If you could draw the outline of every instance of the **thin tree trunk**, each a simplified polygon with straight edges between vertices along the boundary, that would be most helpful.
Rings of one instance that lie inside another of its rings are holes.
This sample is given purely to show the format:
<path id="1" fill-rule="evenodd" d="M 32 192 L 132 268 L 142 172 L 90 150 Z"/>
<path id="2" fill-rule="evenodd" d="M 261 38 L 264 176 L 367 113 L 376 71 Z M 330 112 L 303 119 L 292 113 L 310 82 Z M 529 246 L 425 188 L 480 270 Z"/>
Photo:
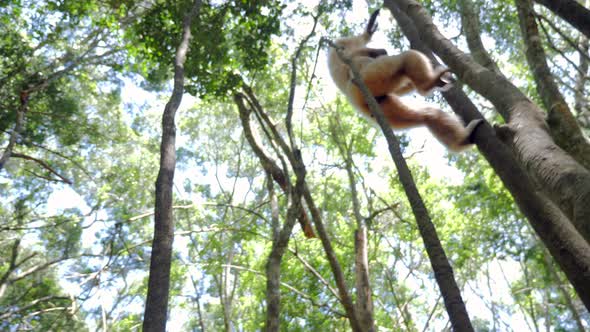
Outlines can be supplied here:
<path id="1" fill-rule="evenodd" d="M 345 309 L 350 324 L 353 331 L 363 331 L 360 327 L 354 306 L 347 289 L 343 272 L 334 252 L 328 235 L 323 225 L 321 214 L 316 206 L 309 189 L 304 180 L 306 170 L 300 155 L 300 151 L 291 149 L 282 137 L 275 126 L 266 113 L 263 112 L 261 107 L 251 90 L 245 85 L 245 91 L 253 108 L 261 118 L 265 125 L 269 128 L 273 138 L 277 144 L 286 156 L 298 180 L 302 179 L 303 183 L 303 194 L 304 200 L 309 208 L 313 221 L 316 226 L 318 233 L 326 254 L 335 279 L 339 294 L 341 303 Z M 260 156 L 264 154 L 259 147 L 253 148 L 254 152 L 259 156 L 264 167 L 269 167 L 269 170 L 275 171 L 280 168 L 272 167 L 271 158 L 260 158 Z M 244 96 L 238 94 L 234 96 L 241 113 L 242 123 L 245 124 L 244 117 L 249 112 L 241 100 Z M 276 182 L 277 178 L 286 179 L 283 172 L 273 172 L 272 175 Z M 247 140 L 254 142 L 253 138 L 249 138 L 246 132 Z"/>
<path id="2" fill-rule="evenodd" d="M 203 320 L 203 316 L 200 301 L 201 303 L 201 296 L 200 292 L 198 288 L 198 282 L 194 279 L 193 275 L 190 276 L 195 292 L 195 298 L 194 298 L 197 308 L 197 313 L 198 321 L 200 329 L 200 332 L 206 332 L 205 325 Z M 190 240 L 194 240 L 193 236 Z"/>
<path id="3" fill-rule="evenodd" d="M 341 51 L 337 49 L 338 55 L 350 68 L 353 75 L 353 83 L 359 87 L 371 112 L 376 119 L 384 134 L 388 143 L 389 151 L 398 171 L 399 177 L 416 219 L 419 231 L 424 242 L 425 247 L 433 269 L 434 275 L 441 292 L 450 321 L 454 331 L 474 331 L 458 286 L 455 280 L 452 268 L 441 244 L 434 226 L 431 220 L 426 207 L 416 187 L 410 171 L 400 149 L 399 142 L 393 133 L 377 103 L 362 80 L 358 70 L 349 58 L 345 58 Z"/>
<path id="4" fill-rule="evenodd" d="M 281 272 L 280 270 L 281 262 L 288 244 L 293 228 L 296 222 L 300 203 L 302 202 L 300 197 L 297 202 L 289 207 L 285 224 L 279 235 L 277 241 L 274 241 L 267 261 L 266 268 L 267 285 L 266 289 L 267 307 L 266 322 L 265 331 L 270 332 L 274 332 L 279 331 L 280 323 L 280 278 Z"/>
<path id="5" fill-rule="evenodd" d="M 222 305 L 223 309 L 223 313 L 225 332 L 233 332 L 234 330 L 231 312 L 232 310 L 231 308 L 233 300 L 233 291 L 230 291 L 230 289 L 235 288 L 235 278 L 232 286 L 232 282 L 230 282 L 232 274 L 231 271 L 231 267 L 233 264 L 234 250 L 233 246 L 232 246 L 227 257 L 227 262 L 225 266 L 221 275 L 221 285 L 220 289 Z"/>
<path id="6" fill-rule="evenodd" d="M 174 225 L 172 204 L 173 200 L 172 191 L 176 159 L 175 148 L 175 114 L 181 102 L 184 89 L 184 64 L 189 47 L 189 43 L 191 36 L 190 30 L 192 19 L 198 15 L 201 5 L 201 0 L 195 0 L 191 10 L 184 18 L 182 38 L 176 52 L 174 64 L 174 86 L 172 94 L 165 108 L 162 119 L 162 138 L 160 152 L 160 168 L 156 182 L 155 203 L 154 230 L 148 287 L 143 326 L 143 331 L 165 331 L 166 327 L 170 281 L 170 272 L 174 231 Z"/>
<path id="7" fill-rule="evenodd" d="M 501 179 L 519 207 L 554 258 L 563 270 L 585 304 L 590 310 L 590 247 L 560 210 L 538 190 L 528 175 L 519 165 L 509 149 L 499 140 L 494 131 L 488 124 L 479 126 L 474 134 L 474 140 L 481 152 Z M 432 52 L 422 40 L 426 35 L 426 31 L 419 32 L 416 25 L 401 11 L 397 4 L 399 0 L 385 0 L 385 6 L 390 10 L 409 39 L 413 47 L 432 57 Z M 455 112 L 462 116 L 467 122 L 477 118 L 483 118 L 473 103 L 459 88 L 456 87 L 442 94 Z"/>
<path id="8" fill-rule="evenodd" d="M 375 331 L 373 315 L 373 311 L 372 292 L 370 284 L 367 245 L 367 227 L 363 225 L 355 231 L 355 285 L 357 297 L 356 304 L 356 311 L 359 318 L 359 323 L 364 331 Z"/>
<path id="9" fill-rule="evenodd" d="M 267 285 L 266 289 L 267 305 L 267 310 L 265 331 L 279 331 L 280 323 L 280 302 L 281 304 L 280 289 L 281 263 L 299 213 L 301 210 L 301 193 L 296 191 L 301 190 L 301 184 L 296 185 L 296 190 L 291 199 L 291 203 L 288 209 L 284 227 L 281 230 L 279 226 L 278 203 L 272 185 L 272 176 L 268 173 L 268 184 L 269 198 L 271 202 L 273 230 L 273 242 L 266 266 L 266 271 Z"/>
<path id="10" fill-rule="evenodd" d="M 250 90 L 247 97 L 239 93 L 234 95 L 234 100 L 237 105 L 245 136 L 249 144 L 259 160 L 267 175 L 267 186 L 271 203 L 272 223 L 272 247 L 266 265 L 266 304 L 267 308 L 266 317 L 265 331 L 280 331 L 280 305 L 281 263 L 296 221 L 303 215 L 307 218 L 301 203 L 302 184 L 298 177 L 294 192 L 284 170 L 279 167 L 262 149 L 254 137 L 250 123 L 250 115 L 252 111 L 260 115 L 263 111 L 254 98 Z M 276 182 L 290 199 L 286 220 L 281 230 L 279 224 L 278 207 L 272 181 Z M 246 108 L 245 99 L 252 108 Z"/>
<path id="11" fill-rule="evenodd" d="M 331 135 L 345 163 L 345 167 L 349 181 L 353 213 L 357 228 L 354 233 L 355 253 L 355 279 L 356 301 L 355 306 L 358 317 L 359 323 L 363 331 L 375 331 L 374 320 L 374 315 L 371 286 L 370 285 L 367 244 L 368 243 L 366 222 L 360 212 L 360 205 L 353 167 L 352 148 L 354 138 L 351 138 L 349 144 L 340 136 L 341 128 L 336 125 L 338 118 L 334 118 L 337 119 L 331 123 L 330 127 Z"/>

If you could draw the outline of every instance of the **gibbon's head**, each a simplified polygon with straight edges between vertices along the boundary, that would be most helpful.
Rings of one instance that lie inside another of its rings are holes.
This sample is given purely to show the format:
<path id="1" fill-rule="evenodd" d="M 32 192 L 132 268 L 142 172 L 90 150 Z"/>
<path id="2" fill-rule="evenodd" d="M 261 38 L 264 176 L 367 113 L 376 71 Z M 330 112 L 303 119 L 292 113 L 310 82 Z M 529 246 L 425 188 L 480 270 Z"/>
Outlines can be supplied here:
<path id="1" fill-rule="evenodd" d="M 359 35 L 351 37 L 346 37 L 338 39 L 335 43 L 340 46 L 346 49 L 355 49 L 365 47 L 371 39 L 372 36 L 377 29 L 376 19 L 378 15 L 380 10 L 379 9 L 372 13 L 365 29 L 363 33 Z"/>

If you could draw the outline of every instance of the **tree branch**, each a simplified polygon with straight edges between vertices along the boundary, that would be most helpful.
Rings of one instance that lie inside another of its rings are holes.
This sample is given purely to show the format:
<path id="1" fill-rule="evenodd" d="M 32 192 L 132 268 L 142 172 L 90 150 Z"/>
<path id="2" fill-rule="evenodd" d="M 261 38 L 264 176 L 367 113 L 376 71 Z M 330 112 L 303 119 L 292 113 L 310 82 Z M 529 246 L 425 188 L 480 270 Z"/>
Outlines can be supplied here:
<path id="1" fill-rule="evenodd" d="M 27 160 L 30 160 L 35 162 L 47 170 L 51 173 L 57 176 L 63 182 L 72 186 L 73 182 L 60 174 L 50 166 L 44 161 L 24 154 L 13 152 L 12 155 L 13 158 L 19 158 Z"/>
<path id="2" fill-rule="evenodd" d="M 574 0 L 536 0 L 534 1 L 546 7 L 559 16 L 588 37 L 590 38 L 590 10 Z"/>
<path id="3" fill-rule="evenodd" d="M 403 157 L 400 146 L 376 100 L 362 80 L 362 77 L 350 58 L 345 55 L 342 49 L 329 40 L 323 40 L 335 49 L 339 57 L 350 69 L 352 73 L 352 81 L 360 90 L 371 113 L 377 121 L 387 141 L 390 154 L 398 171 L 398 175 L 415 216 L 419 231 L 422 237 L 435 277 L 443 298 L 450 320 L 455 331 L 474 331 L 458 286 L 455 280 L 452 268 L 445 253 L 435 228 L 431 220 L 426 207 L 416 186 L 410 171 Z"/>

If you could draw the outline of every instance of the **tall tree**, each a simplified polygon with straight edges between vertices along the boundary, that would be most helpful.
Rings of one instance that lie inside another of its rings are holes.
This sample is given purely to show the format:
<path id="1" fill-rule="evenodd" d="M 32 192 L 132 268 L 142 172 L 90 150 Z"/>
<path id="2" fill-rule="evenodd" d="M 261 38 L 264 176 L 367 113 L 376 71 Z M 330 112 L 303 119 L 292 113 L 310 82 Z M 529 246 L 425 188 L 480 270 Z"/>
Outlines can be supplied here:
<path id="1" fill-rule="evenodd" d="M 166 105 L 162 118 L 162 139 L 160 147 L 160 168 L 156 182 L 155 197 L 154 230 L 150 268 L 143 327 L 144 331 L 165 331 L 167 318 L 170 283 L 170 272 L 174 234 L 173 201 L 173 183 L 176 164 L 176 149 L 175 142 L 176 136 L 175 115 L 181 103 L 184 91 L 184 67 L 191 37 L 191 26 L 193 19 L 197 18 L 201 7 L 202 0 L 195 0 L 183 21 L 182 36 L 174 58 L 174 85 L 171 97 Z"/>
<path id="2" fill-rule="evenodd" d="M 585 272 L 590 265 L 590 248 L 585 238 L 571 225 L 584 226 L 584 213 L 590 187 L 584 182 L 589 172 L 555 144 L 547 131 L 545 123 L 537 106 L 503 76 L 480 65 L 462 53 L 440 34 L 423 8 L 414 1 L 399 0 L 395 2 L 413 21 L 424 41 L 442 58 L 458 76 L 477 92 L 490 100 L 509 123 L 502 128 L 503 136 L 511 145 L 520 160 L 521 165 L 530 172 L 535 179 L 545 184 L 547 194 L 558 202 L 564 213 L 572 219 L 568 220 L 560 216 L 562 212 L 554 210 L 550 213 L 538 215 L 538 209 L 523 209 L 524 213 L 531 212 L 538 216 L 529 219 L 570 280 L 587 307 L 590 307 L 590 290 L 587 276 Z M 546 209 L 551 207 L 552 203 L 544 201 L 544 194 L 539 195 L 536 199 L 522 191 L 522 203 L 535 204 Z M 566 191 L 570 194 L 557 200 L 556 191 Z M 577 186 L 579 192 L 570 192 L 566 183 Z M 560 172 L 555 172 L 555 163 L 561 165 Z M 523 178 L 519 178 L 514 184 L 520 186 Z M 569 209 L 564 207 L 564 200 L 568 202 Z M 548 217 L 551 222 L 540 222 Z"/>

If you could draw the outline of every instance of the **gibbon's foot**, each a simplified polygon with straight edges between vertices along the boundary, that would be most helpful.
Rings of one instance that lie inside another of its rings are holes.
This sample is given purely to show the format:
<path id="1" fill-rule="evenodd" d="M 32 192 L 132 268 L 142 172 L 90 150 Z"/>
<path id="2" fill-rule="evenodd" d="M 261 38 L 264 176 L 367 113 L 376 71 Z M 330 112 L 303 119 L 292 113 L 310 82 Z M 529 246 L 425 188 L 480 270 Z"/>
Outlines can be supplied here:
<path id="1" fill-rule="evenodd" d="M 450 69 L 442 66 L 438 66 L 432 70 L 432 80 L 425 82 L 425 85 L 420 86 L 416 86 L 420 94 L 424 95 L 428 95 L 435 90 L 440 90 L 445 91 L 451 88 L 450 84 L 453 80 L 450 74 Z"/>
<path id="2" fill-rule="evenodd" d="M 441 73 L 436 83 L 435 90 L 437 90 L 443 92 L 450 90 L 453 86 L 454 81 L 455 81 L 449 69 L 447 68 L 439 67 L 441 71 Z"/>
<path id="3" fill-rule="evenodd" d="M 475 119 L 470 122 L 465 128 L 468 134 L 465 140 L 466 145 L 467 144 L 472 144 L 474 143 L 473 138 L 475 130 L 478 126 L 484 122 L 484 120 L 482 119 Z"/>

